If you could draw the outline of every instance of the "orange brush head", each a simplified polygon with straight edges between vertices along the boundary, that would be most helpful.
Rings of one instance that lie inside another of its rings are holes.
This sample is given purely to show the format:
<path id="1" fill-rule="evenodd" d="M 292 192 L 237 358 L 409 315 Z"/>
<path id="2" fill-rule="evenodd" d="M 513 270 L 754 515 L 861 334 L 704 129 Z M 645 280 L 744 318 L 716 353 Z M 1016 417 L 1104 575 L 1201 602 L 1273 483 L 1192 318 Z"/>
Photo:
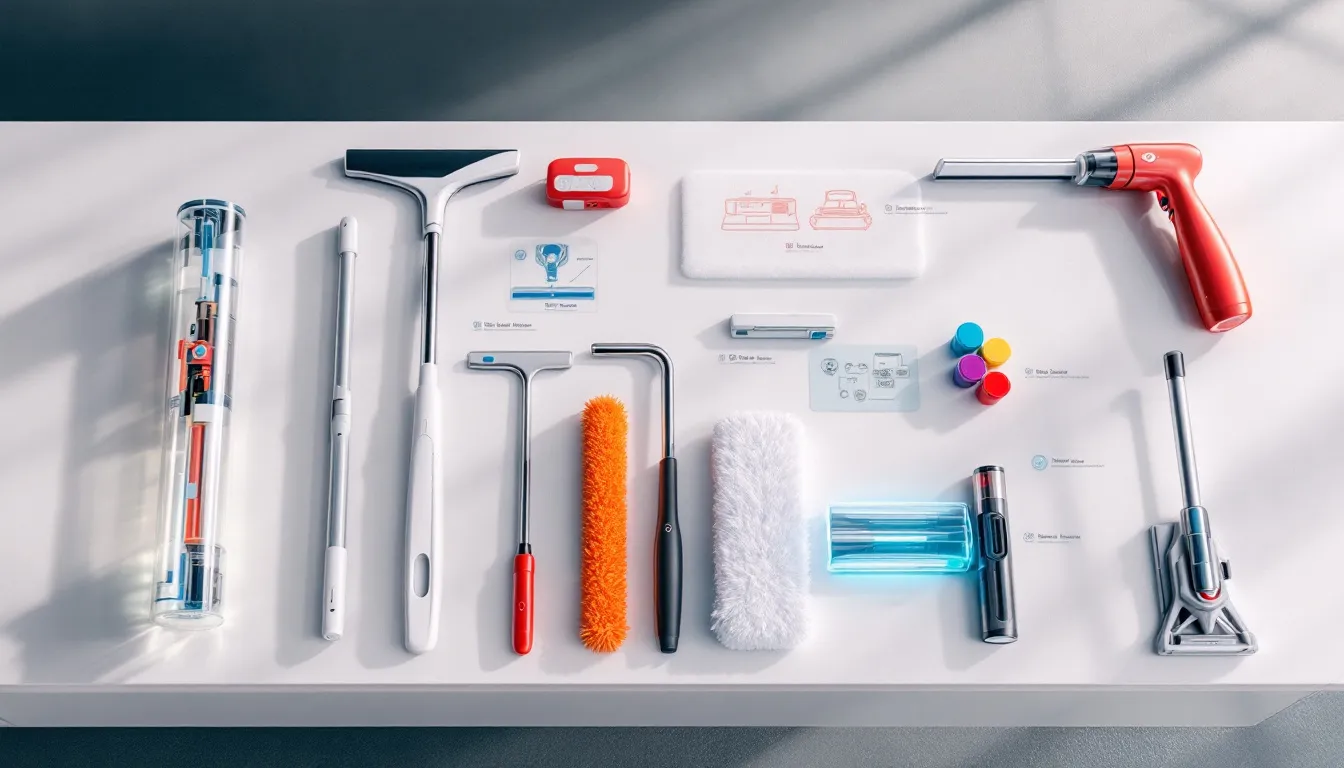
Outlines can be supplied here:
<path id="1" fill-rule="evenodd" d="M 585 406 L 582 416 L 583 448 L 581 606 L 580 640 L 590 649 L 597 652 L 612 652 L 619 648 L 628 633 L 626 600 L 627 586 L 626 540 L 627 510 L 627 415 L 623 404 L 615 397 L 604 396 L 591 399 Z"/>

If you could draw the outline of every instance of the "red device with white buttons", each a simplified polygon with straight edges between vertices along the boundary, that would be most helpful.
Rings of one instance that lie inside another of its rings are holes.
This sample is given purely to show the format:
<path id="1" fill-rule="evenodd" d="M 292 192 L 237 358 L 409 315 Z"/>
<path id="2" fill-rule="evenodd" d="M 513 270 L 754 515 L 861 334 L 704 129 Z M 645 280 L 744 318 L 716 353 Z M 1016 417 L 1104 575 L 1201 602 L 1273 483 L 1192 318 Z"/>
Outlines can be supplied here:
<path id="1" fill-rule="evenodd" d="M 568 210 L 601 209 L 620 208 L 628 202 L 630 193 L 630 173 L 628 163 L 618 158 L 561 158 L 553 161 L 548 166 L 546 186 L 546 199 L 551 206 Z"/>

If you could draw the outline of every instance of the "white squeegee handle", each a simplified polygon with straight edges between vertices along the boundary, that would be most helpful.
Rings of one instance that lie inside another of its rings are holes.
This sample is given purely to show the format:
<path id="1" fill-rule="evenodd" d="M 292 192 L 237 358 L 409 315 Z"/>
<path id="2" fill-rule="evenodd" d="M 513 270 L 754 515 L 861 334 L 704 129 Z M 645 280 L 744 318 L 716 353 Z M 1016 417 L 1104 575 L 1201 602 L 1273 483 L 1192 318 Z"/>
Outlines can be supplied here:
<path id="1" fill-rule="evenodd" d="M 440 516 L 442 487 L 441 470 L 442 458 L 436 451 L 442 443 L 440 431 L 441 413 L 436 361 L 437 287 L 439 249 L 439 233 L 430 231 L 425 237 L 426 255 L 423 303 L 422 357 L 416 394 L 406 509 L 406 649 L 419 655 L 433 649 L 437 641 L 441 599 L 441 520 Z"/>
<path id="2" fill-rule="evenodd" d="M 437 367 L 433 362 L 420 365 L 418 389 L 416 393 L 406 511 L 407 526 L 406 551 L 406 649 L 419 655 L 433 649 L 437 641 L 441 598 L 442 567 L 441 558 L 441 535 L 438 512 L 441 505 L 442 483 L 441 471 L 442 459 L 436 451 L 442 443 L 440 431 L 440 399 L 437 382 Z"/>

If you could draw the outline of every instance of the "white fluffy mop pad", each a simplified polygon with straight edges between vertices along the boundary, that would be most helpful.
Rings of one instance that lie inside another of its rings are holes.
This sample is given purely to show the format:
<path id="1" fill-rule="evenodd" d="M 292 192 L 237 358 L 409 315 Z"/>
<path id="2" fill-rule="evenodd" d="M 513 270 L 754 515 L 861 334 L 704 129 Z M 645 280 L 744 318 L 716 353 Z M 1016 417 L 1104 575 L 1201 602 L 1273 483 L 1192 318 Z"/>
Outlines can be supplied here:
<path id="1" fill-rule="evenodd" d="M 711 472 L 713 484 L 713 533 L 715 596 L 710 626 L 722 644 L 732 650 L 783 650 L 800 645 L 808 632 L 807 597 L 809 574 L 807 535 L 802 512 L 802 426 L 792 415 L 773 412 L 747 412 L 722 419 L 714 428 L 711 450 Z"/>

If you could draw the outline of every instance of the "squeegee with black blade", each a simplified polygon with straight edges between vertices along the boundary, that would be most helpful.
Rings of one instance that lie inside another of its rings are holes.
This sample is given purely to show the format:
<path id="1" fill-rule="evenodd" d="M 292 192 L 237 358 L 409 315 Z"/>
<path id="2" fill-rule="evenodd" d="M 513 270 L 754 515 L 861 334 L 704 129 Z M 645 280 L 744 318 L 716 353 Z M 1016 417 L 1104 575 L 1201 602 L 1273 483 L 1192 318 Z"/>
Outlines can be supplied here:
<path id="1" fill-rule="evenodd" d="M 425 259 L 422 322 L 422 353 L 415 402 L 406 509 L 407 521 L 405 589 L 406 599 L 406 649 L 416 655 L 433 649 L 437 641 L 442 581 L 442 441 L 436 360 L 437 348 L 436 330 L 438 262 L 446 205 L 454 193 L 467 186 L 517 174 L 521 158 L 517 150 L 487 149 L 461 150 L 389 149 L 349 149 L 345 156 L 345 174 L 349 177 L 391 184 L 410 192 L 421 202 Z"/>

